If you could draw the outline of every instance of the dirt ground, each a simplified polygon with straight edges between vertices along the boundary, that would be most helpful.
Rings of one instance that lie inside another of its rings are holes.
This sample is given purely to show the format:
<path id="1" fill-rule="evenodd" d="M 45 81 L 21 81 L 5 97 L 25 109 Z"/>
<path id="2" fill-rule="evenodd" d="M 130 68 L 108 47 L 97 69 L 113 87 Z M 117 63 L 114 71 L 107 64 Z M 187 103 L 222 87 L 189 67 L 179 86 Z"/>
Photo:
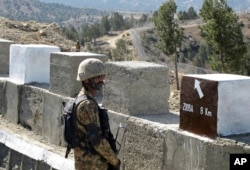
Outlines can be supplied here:
<path id="1" fill-rule="evenodd" d="M 173 113 L 179 114 L 180 108 L 180 90 L 181 89 L 177 90 L 177 87 L 175 75 L 174 71 L 170 71 L 169 74 L 169 84 L 170 88 L 169 105 L 169 111 Z M 181 87 L 181 82 L 182 74 L 180 74 L 179 77 L 179 87 Z"/>

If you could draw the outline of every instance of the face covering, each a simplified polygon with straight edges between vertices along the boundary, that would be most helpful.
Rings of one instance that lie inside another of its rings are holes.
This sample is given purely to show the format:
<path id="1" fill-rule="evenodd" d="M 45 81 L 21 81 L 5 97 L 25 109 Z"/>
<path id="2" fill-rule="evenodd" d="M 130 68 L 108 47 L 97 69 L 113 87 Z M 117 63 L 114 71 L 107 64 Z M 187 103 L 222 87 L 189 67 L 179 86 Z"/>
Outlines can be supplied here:
<path id="1" fill-rule="evenodd" d="M 92 87 L 93 88 L 96 90 L 101 90 L 104 84 L 104 82 L 103 81 L 98 83 L 95 83 L 94 79 L 90 79 L 90 84 Z"/>
<path id="2" fill-rule="evenodd" d="M 96 84 L 95 82 L 95 87 L 93 87 L 97 90 L 101 90 L 104 84 L 104 82 L 100 82 Z"/>

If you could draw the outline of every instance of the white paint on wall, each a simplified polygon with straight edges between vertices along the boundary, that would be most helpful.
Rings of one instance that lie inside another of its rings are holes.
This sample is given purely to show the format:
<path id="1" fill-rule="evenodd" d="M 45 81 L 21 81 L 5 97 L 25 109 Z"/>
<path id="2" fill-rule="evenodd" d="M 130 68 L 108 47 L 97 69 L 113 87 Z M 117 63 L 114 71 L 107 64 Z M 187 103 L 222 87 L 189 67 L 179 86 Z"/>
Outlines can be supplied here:
<path id="1" fill-rule="evenodd" d="M 240 80 L 241 76 L 237 76 L 238 79 L 233 80 L 229 81 L 220 81 L 218 85 L 218 113 L 217 128 L 218 134 L 222 135 L 223 136 L 234 134 L 240 134 L 249 133 L 250 131 L 250 78 L 248 77 L 243 77 L 245 78 Z"/>
<path id="2" fill-rule="evenodd" d="M 15 81 L 19 82 L 20 83 L 29 83 L 34 82 L 45 83 L 49 83 L 50 79 L 49 77 L 50 73 L 50 54 L 54 52 L 60 52 L 60 48 L 59 47 L 40 44 L 30 44 L 26 45 L 16 44 L 12 44 L 10 47 L 10 64 L 9 77 Z"/>
<path id="3" fill-rule="evenodd" d="M 250 79 L 248 76 L 239 75 L 231 74 L 190 74 L 186 76 L 192 77 L 204 79 L 215 81 L 220 81 L 218 82 L 225 81 L 230 81 L 241 80 Z"/>

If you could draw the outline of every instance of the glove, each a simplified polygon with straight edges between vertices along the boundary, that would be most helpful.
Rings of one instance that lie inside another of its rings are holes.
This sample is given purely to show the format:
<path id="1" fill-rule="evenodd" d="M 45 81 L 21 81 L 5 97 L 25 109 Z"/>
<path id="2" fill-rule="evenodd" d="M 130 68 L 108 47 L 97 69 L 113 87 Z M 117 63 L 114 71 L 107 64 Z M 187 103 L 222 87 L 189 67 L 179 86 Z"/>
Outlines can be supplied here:
<path id="1" fill-rule="evenodd" d="M 119 168 L 121 163 L 122 162 L 118 159 L 117 158 L 118 161 L 116 165 L 114 165 L 115 168 Z"/>
<path id="2" fill-rule="evenodd" d="M 114 165 L 109 164 L 108 169 L 109 170 L 119 170 L 120 168 L 121 161 L 118 159 L 117 158 L 117 163 Z"/>

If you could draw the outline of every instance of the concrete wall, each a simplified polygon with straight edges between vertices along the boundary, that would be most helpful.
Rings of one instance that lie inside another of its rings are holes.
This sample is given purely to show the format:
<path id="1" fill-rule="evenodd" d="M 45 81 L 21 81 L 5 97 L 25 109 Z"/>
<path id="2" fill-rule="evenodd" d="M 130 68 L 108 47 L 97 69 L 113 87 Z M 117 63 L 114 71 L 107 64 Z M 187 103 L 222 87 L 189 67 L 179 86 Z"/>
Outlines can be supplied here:
<path id="1" fill-rule="evenodd" d="M 235 153 L 250 153 L 250 146 L 243 142 L 235 142 L 235 140 L 227 138 L 218 138 L 214 140 L 196 135 L 179 129 L 177 124 L 165 124 L 154 122 L 139 118 L 131 117 L 128 121 L 128 125 L 125 139 L 123 155 L 124 169 L 129 170 L 137 169 L 144 170 L 152 169 L 157 170 L 164 170 L 168 169 L 175 170 L 224 170 L 229 169 L 229 162 L 230 154 Z M 240 141 L 239 138 L 236 140 Z"/>
<path id="2" fill-rule="evenodd" d="M 21 169 L 26 170 L 30 169 L 37 170 L 70 170 L 74 169 L 74 163 L 72 158 L 66 159 L 60 155 L 60 149 L 57 145 L 52 148 L 45 145 L 38 144 L 38 141 L 31 137 L 27 138 L 24 134 L 22 137 L 17 137 L 17 133 L 13 132 L 8 132 L 4 131 L 1 125 L 0 136 L 1 136 L 0 141 L 0 146 L 1 150 L 0 155 L 0 167 L 4 169 Z M 23 138 L 26 137 L 26 139 Z"/>
<path id="3" fill-rule="evenodd" d="M 250 153 L 250 147 L 245 140 L 241 140 L 240 135 L 237 139 L 223 138 L 218 138 L 214 140 L 189 133 L 178 128 L 178 114 L 173 120 L 173 115 L 169 114 L 154 115 L 153 118 L 149 116 L 144 116 L 136 117 L 123 114 L 112 111 L 109 111 L 111 126 L 113 132 L 115 136 L 120 123 L 127 125 L 127 129 L 121 129 L 118 138 L 118 142 L 123 141 L 119 157 L 123 162 L 122 167 L 127 170 L 142 169 L 146 170 L 151 169 L 157 170 L 158 169 L 189 170 L 209 170 L 213 169 L 218 170 L 225 169 L 229 169 L 229 157 L 231 153 Z M 8 111 L 6 118 L 14 123 L 19 122 L 30 129 L 36 134 L 40 135 L 49 142 L 65 148 L 61 135 L 60 115 L 62 110 L 61 102 L 70 99 L 48 91 L 47 89 L 30 85 L 21 85 L 11 82 L 7 79 L 2 79 L 0 82 L 1 91 L 9 91 L 0 104 L 2 111 L 6 106 Z M 20 162 L 27 160 L 32 163 L 28 166 L 38 166 L 36 162 L 41 163 L 40 159 L 35 159 L 29 151 L 21 151 L 13 144 L 6 144 L 6 141 L 18 142 L 19 138 L 12 139 L 11 135 L 7 135 L 7 139 L 5 139 L 6 133 L 2 128 L 0 132 L 4 135 L 0 135 L 0 139 L 4 141 L 0 147 L 4 150 L 2 158 L 10 160 L 11 155 L 16 155 L 12 158 L 18 167 L 25 165 Z M 13 106 L 4 104 L 12 100 Z M 35 147 L 29 142 L 27 142 L 27 147 Z M 51 163 L 45 163 L 47 168 L 52 166 Z M 19 94 L 19 97 L 13 98 L 7 97 L 16 95 Z M 64 162 L 63 155 L 59 155 L 61 161 Z M 11 163 L 5 163 L 12 167 Z M 45 149 L 46 153 L 50 150 Z M 162 122 L 165 118 L 166 122 Z M 17 98 L 20 98 L 18 103 Z M 40 150 L 38 148 L 34 150 Z"/>
<path id="4" fill-rule="evenodd" d="M 6 105 L 5 100 L 6 102 L 5 97 L 6 83 L 6 79 L 2 78 L 0 78 L 0 114 L 5 114 L 6 112 Z"/>
<path id="5" fill-rule="evenodd" d="M 0 79 L 0 91 L 2 91 L 1 95 L 0 106 L 1 114 L 9 121 L 15 124 L 19 123 L 24 127 L 34 132 L 35 134 L 40 135 L 44 138 L 49 142 L 56 145 L 65 146 L 62 135 L 62 127 L 61 116 L 63 109 L 62 102 L 68 102 L 71 98 L 60 95 L 50 92 L 47 88 L 31 85 L 21 85 L 11 81 L 8 79 Z M 125 115 L 109 111 L 111 124 L 111 128 L 116 132 L 120 122 L 124 123 L 127 119 Z"/>
<path id="6" fill-rule="evenodd" d="M 10 45 L 14 43 L 15 42 L 3 39 L 0 39 L 0 62 L 1 60 L 0 65 L 0 74 L 9 74 L 9 57 L 10 49 Z"/>
<path id="7" fill-rule="evenodd" d="M 3 109 L 7 111 L 4 113 L 6 118 L 12 122 L 15 123 L 19 123 L 19 114 L 20 98 L 21 91 L 23 86 L 22 85 L 12 81 L 8 81 L 6 82 L 5 91 L 4 89 L 5 93 L 4 99 L 6 100 L 2 101 L 6 104 L 4 106 L 6 107 Z"/>

